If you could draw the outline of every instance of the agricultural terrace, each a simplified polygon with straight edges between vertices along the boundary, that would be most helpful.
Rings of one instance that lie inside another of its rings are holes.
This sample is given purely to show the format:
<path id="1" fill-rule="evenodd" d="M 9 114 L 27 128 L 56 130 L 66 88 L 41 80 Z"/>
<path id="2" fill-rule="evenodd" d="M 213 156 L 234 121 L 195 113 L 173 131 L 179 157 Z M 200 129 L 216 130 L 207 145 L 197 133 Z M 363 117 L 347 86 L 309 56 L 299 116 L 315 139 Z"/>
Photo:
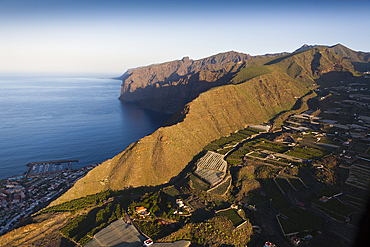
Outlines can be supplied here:
<path id="1" fill-rule="evenodd" d="M 197 164 L 197 168 L 195 172 L 194 173 L 212 185 L 216 184 L 222 181 L 226 174 L 227 166 L 227 162 L 223 159 L 224 155 L 209 151 L 207 151 L 207 153 L 201 158 L 199 160 Z"/>
<path id="2" fill-rule="evenodd" d="M 370 151 L 370 144 L 365 142 L 357 141 L 350 147 L 350 149 L 348 150 L 353 151 L 357 153 L 369 153 Z"/>
<path id="3" fill-rule="evenodd" d="M 207 191 L 214 194 L 221 195 L 225 194 L 230 186 L 232 181 L 232 177 L 229 175 L 228 177 L 223 180 L 225 181 L 223 181 L 216 186 L 209 190 Z"/>
<path id="4" fill-rule="evenodd" d="M 361 189 L 367 190 L 369 188 L 370 182 L 370 167 L 365 165 L 355 164 L 353 165 L 352 165 L 350 169 L 348 178 L 345 183 Z"/>
<path id="5" fill-rule="evenodd" d="M 256 135 L 260 132 L 258 130 L 249 128 L 246 128 L 234 133 L 231 133 L 230 136 L 224 137 L 222 137 L 209 143 L 204 149 L 208 151 L 213 151 L 217 152 L 221 154 L 225 154 L 231 150 L 239 143 L 251 137 L 252 136 Z"/>
<path id="6" fill-rule="evenodd" d="M 222 172 L 226 172 L 227 167 L 227 163 L 226 162 L 223 158 L 224 158 L 224 155 L 208 151 L 198 162 L 197 165 L 199 167 L 215 170 L 217 170 Z"/>
<path id="7" fill-rule="evenodd" d="M 301 228 L 297 226 L 291 222 L 283 216 L 281 215 L 277 215 L 276 217 L 282 230 L 284 235 L 292 235 L 297 234 L 300 230 L 301 232 Z"/>
<path id="8" fill-rule="evenodd" d="M 227 210 L 218 212 L 218 214 L 224 216 L 230 220 L 231 220 L 234 226 L 235 227 L 236 227 L 243 223 L 244 221 L 239 215 L 235 209 L 229 209 Z"/>
<path id="9" fill-rule="evenodd" d="M 349 217 L 350 214 L 357 212 L 357 210 L 350 206 L 343 203 L 336 198 L 332 198 L 326 202 L 323 202 L 316 198 L 313 198 L 312 201 L 315 204 L 319 207 L 319 209 L 331 217 L 340 221 L 343 221 L 343 217 L 345 219 Z"/>
<path id="10" fill-rule="evenodd" d="M 295 190 L 298 191 L 305 189 L 305 187 L 301 180 L 298 178 L 288 178 L 289 183 L 290 183 Z"/>
<path id="11" fill-rule="evenodd" d="M 331 152 L 326 150 L 322 148 L 315 147 L 309 146 L 297 146 L 290 150 L 289 150 L 286 152 L 284 154 L 296 157 L 298 158 L 310 160 L 320 158 L 331 153 Z"/>
<path id="12" fill-rule="evenodd" d="M 341 191 L 338 189 L 332 186 L 328 185 L 325 186 L 319 191 L 318 196 L 319 197 L 325 196 L 330 198 L 331 197 L 341 194 Z"/>
<path id="13" fill-rule="evenodd" d="M 264 179 L 263 182 L 264 187 L 267 193 L 270 198 L 272 206 L 277 209 L 279 210 L 283 208 L 290 207 L 290 205 L 283 195 L 282 193 L 275 182 L 271 179 Z"/>
<path id="14" fill-rule="evenodd" d="M 283 178 L 278 178 L 274 179 L 274 180 L 279 187 L 283 192 L 283 193 L 287 193 L 291 191 L 291 189 L 289 185 L 287 180 Z"/>
<path id="15" fill-rule="evenodd" d="M 286 208 L 279 210 L 280 214 L 284 215 L 286 218 L 294 224 L 298 226 L 303 230 L 310 230 L 319 229 L 323 227 L 325 223 L 324 220 L 315 214 L 307 210 L 302 209 L 299 207 L 295 207 L 291 208 Z"/>

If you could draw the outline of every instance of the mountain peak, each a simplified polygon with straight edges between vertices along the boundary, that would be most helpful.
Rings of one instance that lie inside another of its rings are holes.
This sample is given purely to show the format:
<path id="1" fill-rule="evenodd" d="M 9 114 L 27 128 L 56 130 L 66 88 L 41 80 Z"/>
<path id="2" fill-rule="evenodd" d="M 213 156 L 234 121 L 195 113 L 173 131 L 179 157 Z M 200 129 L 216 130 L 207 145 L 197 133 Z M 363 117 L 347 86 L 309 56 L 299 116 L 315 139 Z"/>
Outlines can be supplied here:
<path id="1" fill-rule="evenodd" d="M 311 45 L 305 44 L 303 45 L 299 48 L 294 51 L 295 52 L 299 52 L 310 49 L 315 48 L 322 47 L 326 47 L 323 45 Z"/>

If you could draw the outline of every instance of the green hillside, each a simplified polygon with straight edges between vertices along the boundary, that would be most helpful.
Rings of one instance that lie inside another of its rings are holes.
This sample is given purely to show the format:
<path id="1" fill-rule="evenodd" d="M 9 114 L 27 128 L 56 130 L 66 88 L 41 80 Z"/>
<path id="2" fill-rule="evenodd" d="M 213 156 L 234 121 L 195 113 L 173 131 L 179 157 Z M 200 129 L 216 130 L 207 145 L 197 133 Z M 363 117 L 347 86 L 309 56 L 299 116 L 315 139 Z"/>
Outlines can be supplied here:
<path id="1" fill-rule="evenodd" d="M 357 52 L 350 49 L 340 44 L 338 44 L 328 48 L 336 54 L 342 57 L 351 61 L 356 71 L 365 71 L 370 70 L 370 53 L 366 52 Z"/>
<path id="2" fill-rule="evenodd" d="M 53 203 L 54 204 L 106 190 L 112 190 L 151 185 L 158 185 L 169 182 L 171 178 L 176 177 L 203 147 L 214 140 L 245 127 L 250 124 L 255 124 L 267 121 L 279 113 L 292 108 L 298 99 L 310 91 L 309 87 L 325 75 L 334 72 L 350 72 L 354 71 L 350 63 L 326 48 L 317 48 L 278 58 L 260 58 L 263 60 L 252 59 L 245 62 L 245 66 L 236 73 L 231 80 L 229 85 L 219 86 L 202 93 L 183 108 L 181 122 L 172 121 L 173 124 L 161 128 L 149 135 L 132 144 L 118 155 L 96 167 L 80 180 L 67 192 Z M 248 62 L 254 60 L 253 65 Z"/>

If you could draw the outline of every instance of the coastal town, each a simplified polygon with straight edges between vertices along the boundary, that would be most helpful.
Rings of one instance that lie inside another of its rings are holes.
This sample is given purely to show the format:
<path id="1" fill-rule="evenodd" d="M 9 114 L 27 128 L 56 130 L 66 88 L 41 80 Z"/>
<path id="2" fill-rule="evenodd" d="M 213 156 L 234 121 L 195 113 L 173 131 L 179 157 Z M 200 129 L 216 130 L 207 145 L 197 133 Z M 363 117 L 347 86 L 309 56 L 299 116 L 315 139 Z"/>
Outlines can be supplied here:
<path id="1" fill-rule="evenodd" d="M 128 188 L 121 191 L 107 191 L 50 207 L 45 208 L 49 201 L 61 194 L 94 166 L 71 171 L 71 160 L 62 162 L 42 162 L 30 163 L 28 172 L 22 176 L 9 178 L 1 182 L 1 228 L 2 234 L 22 224 L 22 220 L 33 218 L 32 214 L 41 208 L 36 215 L 75 212 L 76 208 L 85 209 L 83 213 L 72 216 L 60 231 L 63 237 L 78 246 L 111 246 L 126 243 L 136 246 L 158 246 L 164 243 L 176 246 L 188 246 L 192 243 L 216 245 L 289 246 L 324 246 L 332 244 L 339 246 L 353 245 L 367 201 L 370 182 L 370 93 L 366 83 L 340 81 L 319 88 L 315 86 L 298 107 L 266 123 L 252 125 L 208 143 L 203 150 L 172 184 L 155 187 Z"/>
<path id="2" fill-rule="evenodd" d="M 1 235 L 9 231 L 22 224 L 22 221 L 40 209 L 48 205 L 51 201 L 59 196 L 69 188 L 79 179 L 85 175 L 90 170 L 96 166 L 96 164 L 88 166 L 83 168 L 72 170 L 72 162 L 78 162 L 78 160 L 60 160 L 58 161 L 48 161 L 31 163 L 27 164 L 28 170 L 25 174 L 4 179 L 0 181 L 0 235 Z"/>

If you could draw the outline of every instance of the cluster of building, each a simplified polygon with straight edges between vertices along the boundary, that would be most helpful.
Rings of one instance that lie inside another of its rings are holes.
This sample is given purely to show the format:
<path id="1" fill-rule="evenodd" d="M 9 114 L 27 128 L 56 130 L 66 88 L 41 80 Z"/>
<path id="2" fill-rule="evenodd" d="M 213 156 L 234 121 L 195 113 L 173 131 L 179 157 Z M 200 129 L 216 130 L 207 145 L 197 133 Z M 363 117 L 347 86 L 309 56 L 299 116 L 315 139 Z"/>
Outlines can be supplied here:
<path id="1" fill-rule="evenodd" d="M 45 173 L 38 175 L 27 176 L 27 174 L 6 179 L 0 181 L 0 235 L 1 235 L 15 228 L 21 221 L 40 209 L 73 185 L 76 181 L 82 177 L 96 165 L 92 165 L 90 166 L 75 170 L 62 170 L 59 172 Z"/>
<path id="2" fill-rule="evenodd" d="M 174 212 L 174 214 L 187 214 L 191 212 L 192 210 L 189 206 L 185 205 L 181 198 L 177 199 L 176 200 L 176 205 L 177 205 L 179 209 Z"/>

